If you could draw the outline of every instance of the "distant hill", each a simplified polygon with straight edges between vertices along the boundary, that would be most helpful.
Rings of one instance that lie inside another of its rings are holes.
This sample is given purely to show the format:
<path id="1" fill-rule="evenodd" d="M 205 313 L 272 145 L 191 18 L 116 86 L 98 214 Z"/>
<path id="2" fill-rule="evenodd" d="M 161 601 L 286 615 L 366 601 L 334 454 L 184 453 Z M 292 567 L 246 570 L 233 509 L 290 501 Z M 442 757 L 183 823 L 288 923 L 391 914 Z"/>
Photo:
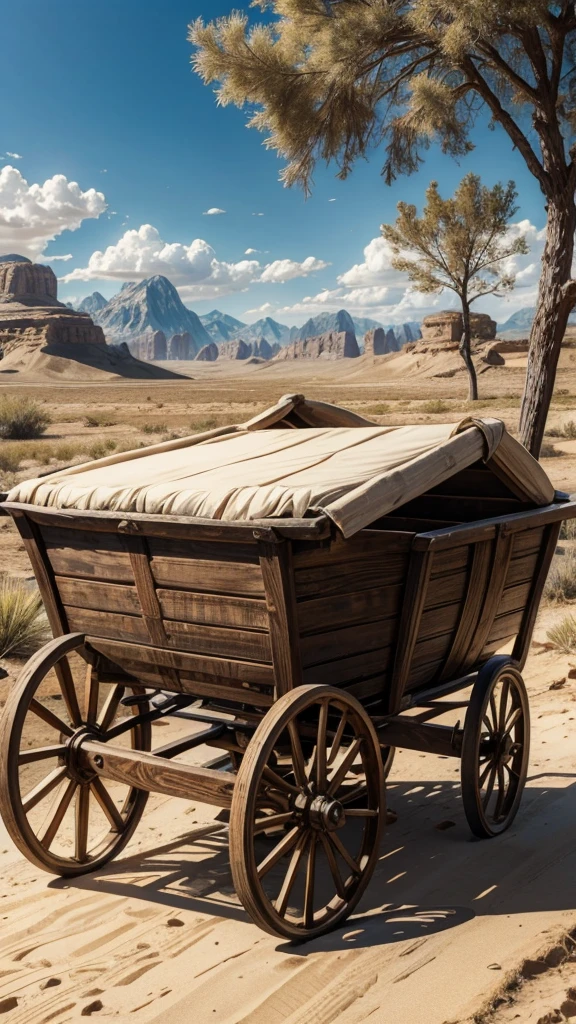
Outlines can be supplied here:
<path id="1" fill-rule="evenodd" d="M 276 343 L 283 345 L 289 342 L 290 328 L 279 323 L 270 317 L 266 317 L 261 319 L 250 325 L 244 327 L 236 332 L 236 336 L 241 338 L 248 343 L 254 343 L 263 338 L 272 345 Z"/>
<path id="2" fill-rule="evenodd" d="M 90 295 L 84 298 L 77 307 L 78 311 L 85 312 L 92 316 L 97 313 L 107 305 L 107 301 L 102 294 L 96 291 Z"/>
<path id="3" fill-rule="evenodd" d="M 176 334 L 189 333 L 193 342 L 195 354 L 212 340 L 196 313 L 184 306 L 174 285 L 164 276 L 157 275 L 139 282 L 126 284 L 93 318 L 103 329 L 109 342 L 134 342 L 147 332 L 162 331 L 168 340 Z"/>
<path id="4" fill-rule="evenodd" d="M 227 314 L 222 313 L 217 310 L 213 310 L 209 314 L 201 315 L 200 320 L 213 340 L 217 343 L 225 342 L 232 339 L 236 333 L 246 327 L 245 323 Z"/>
<path id="5" fill-rule="evenodd" d="M 499 334 L 512 331 L 517 332 L 522 332 L 525 334 L 530 331 L 535 313 L 535 307 L 523 307 L 510 316 L 505 322 L 497 324 L 497 331 Z"/>
<path id="6" fill-rule="evenodd" d="M 343 332 L 356 333 L 355 325 L 352 317 L 346 310 L 342 309 L 335 313 L 326 312 L 310 318 L 303 326 L 299 328 L 293 327 L 290 331 L 290 342 L 302 341 L 308 338 L 319 336 L 331 332 Z"/>

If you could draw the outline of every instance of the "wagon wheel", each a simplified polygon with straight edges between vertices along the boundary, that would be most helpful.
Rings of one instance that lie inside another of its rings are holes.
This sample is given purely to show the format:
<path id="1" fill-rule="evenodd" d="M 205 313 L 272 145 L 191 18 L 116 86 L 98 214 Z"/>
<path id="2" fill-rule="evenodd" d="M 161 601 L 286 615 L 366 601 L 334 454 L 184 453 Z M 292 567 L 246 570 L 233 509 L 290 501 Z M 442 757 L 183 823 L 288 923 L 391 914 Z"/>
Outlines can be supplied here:
<path id="1" fill-rule="evenodd" d="M 511 824 L 518 810 L 527 776 L 530 738 L 529 704 L 525 684 L 519 671 L 508 662 L 500 662 L 495 665 L 488 664 L 480 673 L 474 685 L 466 715 L 463 739 L 461 767 L 462 798 L 467 821 L 473 833 L 480 838 L 492 837 L 506 830 Z"/>
<path id="2" fill-rule="evenodd" d="M 52 640 L 28 661 L 7 700 L 0 724 L 0 812 L 13 841 L 26 857 L 41 868 L 60 875 L 75 876 L 96 869 L 114 857 L 130 839 L 143 813 L 148 793 L 125 785 L 107 784 L 99 777 L 85 778 L 74 767 L 74 739 L 87 733 L 105 742 L 107 733 L 119 712 L 126 713 L 119 703 L 126 689 L 122 684 L 100 685 L 85 657 L 84 638 L 81 634 L 72 634 Z M 138 724 L 114 743 L 125 741 L 132 749 L 151 750 L 151 732 L 149 724 Z M 135 683 L 131 689 L 142 694 L 144 689 Z"/>
<path id="3" fill-rule="evenodd" d="M 308 940 L 333 928 L 350 914 L 369 882 L 378 857 L 380 829 L 385 816 L 383 766 L 377 737 L 370 719 L 357 700 L 339 689 L 323 685 L 301 686 L 280 698 L 261 721 L 246 751 L 235 783 L 230 822 L 230 853 L 232 873 L 238 896 L 256 924 L 269 932 L 296 941 Z"/>

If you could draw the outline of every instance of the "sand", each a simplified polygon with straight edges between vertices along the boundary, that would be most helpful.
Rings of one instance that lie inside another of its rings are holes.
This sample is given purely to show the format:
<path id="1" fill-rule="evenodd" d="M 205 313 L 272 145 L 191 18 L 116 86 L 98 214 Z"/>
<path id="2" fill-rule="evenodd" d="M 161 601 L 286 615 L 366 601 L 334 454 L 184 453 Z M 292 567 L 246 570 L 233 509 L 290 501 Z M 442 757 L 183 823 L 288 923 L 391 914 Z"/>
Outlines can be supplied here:
<path id="1" fill-rule="evenodd" d="M 0 1018 L 15 1024 L 62 1024 L 89 1016 L 150 1024 L 361 1024 L 472 1024 L 472 1020 L 533 1022 L 569 1001 L 567 992 L 576 982 L 573 963 L 510 992 L 506 987 L 524 965 L 576 927 L 575 856 L 576 680 L 567 678 L 571 660 L 534 644 L 526 670 L 532 710 L 533 739 L 529 780 L 518 819 L 504 837 L 482 842 L 470 837 L 461 806 L 457 761 L 407 751 L 399 752 L 389 781 L 388 802 L 398 817 L 386 830 L 375 875 L 354 917 L 331 935 L 296 948 L 265 934 L 249 922 L 233 891 L 228 860 L 227 827 L 212 807 L 154 795 L 132 842 L 114 863 L 90 875 L 66 882 L 43 873 L 20 857 L 0 824 Z M 143 432 L 143 423 L 183 430 L 207 418 L 240 420 L 288 390 L 345 403 L 383 422 L 450 420 L 467 413 L 464 382 L 452 379 L 382 382 L 367 375 L 345 381 L 337 368 L 303 368 L 270 378 L 260 365 L 224 373 L 201 369 L 194 381 L 86 383 L 51 385 L 47 404 L 55 420 L 39 452 L 21 471 L 31 475 L 57 442 L 85 444 L 96 436 L 126 441 L 156 440 Z M 481 377 L 482 411 L 516 424 L 522 371 L 493 368 Z M 564 453 L 544 461 L 557 486 L 576 491 L 576 445 L 553 437 L 551 445 Z M 26 555 L 10 523 L 0 520 L 0 559 L 13 574 L 32 576 Z M 576 417 L 576 372 L 562 368 L 550 423 L 559 424 Z M 110 410 L 118 422 L 94 431 L 83 420 L 88 409 Z M 154 746 L 187 729 L 185 723 L 173 720 L 154 727 Z M 568 609 L 543 608 L 534 640 L 541 642 L 549 625 Z M 10 676 L 0 682 L 0 703 L 20 665 L 5 661 Z M 39 398 L 41 385 L 20 383 L 17 392 Z M 201 762 L 214 754 L 206 747 L 182 757 Z M 447 405 L 440 413 L 425 410 L 431 399 Z M 506 1000 L 490 1017 L 494 998 Z"/>

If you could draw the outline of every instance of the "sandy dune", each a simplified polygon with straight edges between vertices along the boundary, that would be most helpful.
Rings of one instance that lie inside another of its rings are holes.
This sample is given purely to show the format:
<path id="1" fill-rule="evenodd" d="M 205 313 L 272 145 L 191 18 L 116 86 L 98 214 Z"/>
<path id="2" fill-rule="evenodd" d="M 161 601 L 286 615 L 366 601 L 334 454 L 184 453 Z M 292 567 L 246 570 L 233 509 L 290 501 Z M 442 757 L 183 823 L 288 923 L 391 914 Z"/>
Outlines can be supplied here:
<path id="1" fill-rule="evenodd" d="M 216 821 L 213 808 L 154 796 L 134 840 L 118 861 L 91 875 L 70 882 L 49 877 L 25 862 L 0 831 L 0 913 L 5 924 L 0 941 L 0 1009 L 13 1024 L 61 1024 L 89 1015 L 144 1022 L 243 1024 L 359 1024 L 363 1021 L 428 1024 L 466 1021 L 504 985 L 507 974 L 576 923 L 573 840 L 576 820 L 573 722 L 576 718 L 576 680 L 550 691 L 550 683 L 567 674 L 568 663 L 535 646 L 527 671 L 533 710 L 531 776 L 517 823 L 505 836 L 486 843 L 471 839 L 459 803 L 458 762 L 410 752 L 399 753 L 389 784 L 389 804 L 399 819 L 387 828 L 376 873 L 356 916 L 335 933 L 298 948 L 263 934 L 249 922 L 231 887 L 225 823 Z M 174 722 L 156 727 L 155 744 L 163 742 L 183 724 Z M 193 753 L 201 761 L 209 752 L 201 748 Z M 546 620 L 560 613 L 547 611 Z"/>

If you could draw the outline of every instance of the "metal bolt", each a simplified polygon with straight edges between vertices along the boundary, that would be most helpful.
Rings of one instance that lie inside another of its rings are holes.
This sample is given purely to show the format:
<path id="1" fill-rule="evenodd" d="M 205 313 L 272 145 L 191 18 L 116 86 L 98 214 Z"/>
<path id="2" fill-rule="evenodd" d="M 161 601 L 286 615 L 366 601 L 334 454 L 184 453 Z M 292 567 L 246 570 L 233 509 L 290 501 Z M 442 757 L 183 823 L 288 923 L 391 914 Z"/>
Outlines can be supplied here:
<path id="1" fill-rule="evenodd" d="M 101 755 L 97 755 L 93 758 L 95 767 L 102 769 L 104 765 L 103 757 Z"/>

